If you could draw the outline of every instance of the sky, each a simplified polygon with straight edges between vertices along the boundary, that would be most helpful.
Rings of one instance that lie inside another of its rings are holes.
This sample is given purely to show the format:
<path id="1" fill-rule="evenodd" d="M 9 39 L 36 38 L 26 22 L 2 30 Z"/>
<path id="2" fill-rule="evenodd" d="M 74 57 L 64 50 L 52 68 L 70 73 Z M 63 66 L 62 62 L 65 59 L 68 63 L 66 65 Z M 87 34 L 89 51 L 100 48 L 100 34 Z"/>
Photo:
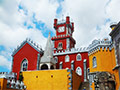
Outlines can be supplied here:
<path id="1" fill-rule="evenodd" d="M 56 17 L 59 21 L 66 18 L 66 16 L 70 16 L 70 20 L 75 23 L 74 24 L 74 30 L 73 37 L 76 41 L 76 48 L 82 47 L 86 47 L 95 39 L 97 39 L 110 38 L 109 34 L 111 31 L 110 27 L 111 23 L 118 23 L 120 20 L 120 11 L 119 13 L 120 5 L 120 1 L 118 0 L 0 0 L 0 72 L 10 72 L 11 70 L 12 56 L 11 56 L 14 49 L 23 42 L 26 38 L 30 38 L 44 49 L 49 32 L 51 32 L 51 37 L 55 35 L 55 31 L 53 27 L 53 22 Z"/>

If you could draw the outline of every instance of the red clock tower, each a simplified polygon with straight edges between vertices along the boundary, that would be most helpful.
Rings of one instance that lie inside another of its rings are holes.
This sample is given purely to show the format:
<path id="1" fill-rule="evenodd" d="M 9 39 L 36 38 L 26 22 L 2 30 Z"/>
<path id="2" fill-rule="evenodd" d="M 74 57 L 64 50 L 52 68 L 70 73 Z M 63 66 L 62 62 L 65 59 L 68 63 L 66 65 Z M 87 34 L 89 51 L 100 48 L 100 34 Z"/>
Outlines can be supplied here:
<path id="1" fill-rule="evenodd" d="M 56 52 L 60 51 L 69 50 L 67 49 L 71 50 L 70 49 L 75 47 L 75 43 L 76 43 L 72 36 L 72 35 L 74 31 L 74 23 L 72 22 L 71 24 L 70 19 L 68 15 L 66 18 L 66 21 L 58 22 L 58 20 L 56 19 L 54 19 L 54 27 L 56 31 L 56 36 L 52 37 L 52 41 L 54 42 L 54 52 L 55 52 L 58 51 Z"/>
<path id="2" fill-rule="evenodd" d="M 87 48 L 77 48 L 76 50 L 75 46 L 76 42 L 72 36 L 72 35 L 74 31 L 74 23 L 72 22 L 70 22 L 70 18 L 71 17 L 67 16 L 65 22 L 63 19 L 61 22 L 56 19 L 54 19 L 54 27 L 56 31 L 56 35 L 50 39 L 53 41 L 54 45 L 54 56 L 56 63 L 56 68 L 59 69 L 73 69 L 71 70 L 76 71 L 76 73 L 80 76 L 82 81 L 87 81 L 88 79 L 88 78 L 89 64 L 88 52 Z"/>

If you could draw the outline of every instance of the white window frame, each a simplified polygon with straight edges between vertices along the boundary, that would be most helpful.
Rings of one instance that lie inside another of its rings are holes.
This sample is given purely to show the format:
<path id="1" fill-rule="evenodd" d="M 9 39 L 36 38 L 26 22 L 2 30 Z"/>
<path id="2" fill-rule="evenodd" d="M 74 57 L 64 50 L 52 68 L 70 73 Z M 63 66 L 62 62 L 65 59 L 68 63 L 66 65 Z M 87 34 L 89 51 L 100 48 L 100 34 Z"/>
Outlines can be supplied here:
<path id="1" fill-rule="evenodd" d="M 97 66 L 97 60 L 95 56 L 94 56 L 92 60 L 93 68 L 96 68 Z"/>
<path id="2" fill-rule="evenodd" d="M 67 40 L 67 49 L 71 48 L 70 47 L 70 42 L 69 38 L 65 39 Z"/>
<path id="3" fill-rule="evenodd" d="M 76 69 L 76 72 L 79 76 L 82 76 L 82 70 L 81 67 L 78 66 Z M 79 70 L 79 71 L 78 71 Z M 79 73 L 78 73 L 79 72 Z"/>
<path id="4" fill-rule="evenodd" d="M 74 64 L 74 60 L 72 60 L 71 63 L 71 70 L 74 70 L 75 65 Z"/>
<path id="5" fill-rule="evenodd" d="M 25 65 L 27 65 L 27 67 L 25 66 L 26 69 L 25 72 L 28 68 L 28 61 L 25 57 L 25 60 L 24 58 L 21 64 L 21 71 L 24 71 L 23 69 L 24 69 L 23 63 Z"/>
<path id="6" fill-rule="evenodd" d="M 80 53 L 78 55 L 77 53 L 76 59 L 77 61 L 81 61 L 82 59 L 82 57 Z M 80 56 L 80 59 L 78 59 L 78 56 Z"/>
<path id="7" fill-rule="evenodd" d="M 57 64 L 58 62 L 58 57 L 56 55 L 54 59 Z"/>
<path id="8" fill-rule="evenodd" d="M 58 44 L 58 49 L 62 49 L 63 48 L 63 44 L 64 43 L 60 42 Z M 62 47 L 59 46 L 59 44 L 62 44 Z"/>
<path id="9" fill-rule="evenodd" d="M 69 55 L 66 55 L 65 58 L 65 62 L 69 62 L 70 60 L 70 59 Z"/>

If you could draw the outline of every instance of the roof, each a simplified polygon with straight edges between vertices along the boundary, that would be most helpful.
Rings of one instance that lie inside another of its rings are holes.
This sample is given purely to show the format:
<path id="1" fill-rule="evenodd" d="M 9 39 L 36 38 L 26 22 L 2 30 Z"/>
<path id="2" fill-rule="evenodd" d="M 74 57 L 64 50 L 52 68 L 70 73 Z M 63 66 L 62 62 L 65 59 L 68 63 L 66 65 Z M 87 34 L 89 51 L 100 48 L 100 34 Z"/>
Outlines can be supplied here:
<path id="1" fill-rule="evenodd" d="M 53 50 L 51 41 L 50 32 L 48 38 L 44 52 L 44 54 L 41 58 L 40 64 L 42 61 L 42 63 L 45 62 L 43 63 L 50 62 L 55 64 L 55 62 L 53 58 Z"/>
<path id="2" fill-rule="evenodd" d="M 15 48 L 12 54 L 13 57 L 26 43 L 27 43 L 33 48 L 37 51 L 40 52 L 42 52 L 43 51 L 40 45 L 37 44 L 30 39 L 27 38 L 27 39 L 22 42 L 19 46 L 17 46 L 16 50 Z"/>

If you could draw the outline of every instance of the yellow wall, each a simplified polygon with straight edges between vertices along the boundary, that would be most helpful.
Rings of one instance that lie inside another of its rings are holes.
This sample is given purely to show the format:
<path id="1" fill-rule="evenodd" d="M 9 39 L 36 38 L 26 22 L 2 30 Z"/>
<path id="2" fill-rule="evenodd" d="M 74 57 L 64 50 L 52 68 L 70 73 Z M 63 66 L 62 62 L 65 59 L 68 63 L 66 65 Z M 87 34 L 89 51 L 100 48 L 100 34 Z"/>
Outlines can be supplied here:
<path id="1" fill-rule="evenodd" d="M 3 78 L 0 78 L 0 83 L 1 83 L 0 87 L 1 85 L 1 90 L 6 90 L 6 88 L 7 80 Z"/>
<path id="2" fill-rule="evenodd" d="M 94 53 L 89 56 L 89 60 L 90 72 L 103 71 L 107 71 L 113 73 L 112 69 L 114 68 L 115 64 L 115 58 L 114 53 L 114 49 L 112 49 L 112 51 L 107 50 L 107 52 L 105 48 L 103 52 L 102 48 L 101 47 L 100 52 L 98 49 L 98 51 Z M 96 57 L 97 61 L 97 67 L 93 68 L 93 64 L 92 60 L 94 56 Z"/>
<path id="3" fill-rule="evenodd" d="M 115 75 L 116 81 L 116 90 L 118 90 L 120 82 L 119 81 L 119 77 L 118 70 L 114 70 L 113 72 L 113 68 L 116 66 L 115 53 L 114 47 L 110 52 L 109 48 L 107 51 L 105 48 L 103 52 L 102 48 L 101 47 L 101 49 L 94 53 L 90 55 L 89 56 L 89 60 L 90 72 L 105 71 L 109 72 Z M 93 64 L 92 60 L 95 55 L 97 62 L 97 67 L 95 68 L 93 68 Z M 93 83 L 91 87 L 94 88 L 94 87 Z"/>
<path id="4" fill-rule="evenodd" d="M 68 87 L 71 85 L 67 84 L 70 82 L 69 79 L 68 75 L 71 73 L 66 71 L 68 70 L 65 69 L 63 70 L 49 70 L 33 71 L 29 71 L 23 72 L 24 82 L 24 83 L 27 87 L 27 90 L 68 90 Z M 74 83 L 76 79 L 77 79 L 77 81 L 80 85 L 80 81 L 79 81 L 80 79 L 76 78 L 75 77 L 73 81 Z M 78 86 L 74 86 L 74 88 L 78 88 Z M 77 89 L 72 89 L 75 90 Z M 75 76 L 74 74 L 73 76 Z"/>

